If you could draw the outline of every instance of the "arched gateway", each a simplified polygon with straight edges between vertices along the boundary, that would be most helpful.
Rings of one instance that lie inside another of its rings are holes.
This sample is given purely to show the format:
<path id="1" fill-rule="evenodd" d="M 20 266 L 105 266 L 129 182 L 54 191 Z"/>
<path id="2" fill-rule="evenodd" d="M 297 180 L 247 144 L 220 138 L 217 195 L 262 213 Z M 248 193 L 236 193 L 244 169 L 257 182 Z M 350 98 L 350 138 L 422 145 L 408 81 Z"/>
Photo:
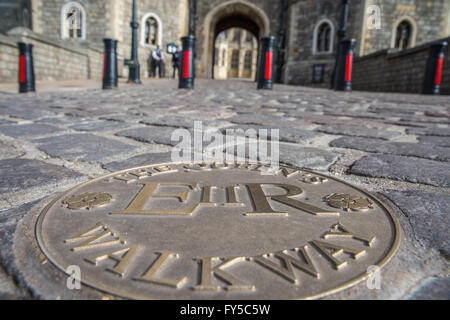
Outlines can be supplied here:
<path id="1" fill-rule="evenodd" d="M 197 76 L 205 78 L 213 78 L 214 45 L 217 35 L 221 32 L 230 28 L 237 27 L 242 28 L 252 33 L 258 39 L 263 36 L 269 35 L 271 31 L 269 18 L 265 11 L 257 5 L 250 2 L 239 0 L 233 0 L 222 3 L 215 1 L 218 5 L 210 5 L 210 8 L 202 8 L 206 14 L 202 17 L 200 14 L 197 32 L 197 47 L 196 51 L 197 55 Z"/>

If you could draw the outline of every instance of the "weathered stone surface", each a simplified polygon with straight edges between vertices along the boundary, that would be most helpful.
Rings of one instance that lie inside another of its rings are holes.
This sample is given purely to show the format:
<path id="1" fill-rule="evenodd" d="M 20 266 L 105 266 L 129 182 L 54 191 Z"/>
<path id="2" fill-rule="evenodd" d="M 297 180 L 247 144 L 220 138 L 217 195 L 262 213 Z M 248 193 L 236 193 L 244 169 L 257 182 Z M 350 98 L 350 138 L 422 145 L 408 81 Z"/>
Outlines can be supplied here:
<path id="1" fill-rule="evenodd" d="M 172 127 L 155 127 L 149 126 L 147 127 L 137 128 L 133 129 L 129 129 L 117 132 L 116 135 L 126 137 L 137 141 L 149 143 L 161 144 L 170 145 L 174 145 L 178 144 L 178 140 L 176 141 L 172 141 L 171 138 L 173 132 L 179 128 Z"/>
<path id="2" fill-rule="evenodd" d="M 434 193 L 417 190 L 403 191 L 388 190 L 382 193 L 389 198 L 406 214 L 411 225 L 414 231 L 415 237 L 424 245 L 429 248 L 433 248 L 439 250 L 447 259 L 450 258 L 450 239 L 448 236 L 448 226 L 450 223 L 450 195 L 448 194 L 434 192 Z"/>
<path id="3" fill-rule="evenodd" d="M 338 111 L 332 111 L 333 109 L 329 110 L 331 111 L 325 111 L 324 114 L 327 115 L 332 115 L 340 117 L 347 117 L 356 118 L 361 119 L 359 118 L 372 119 L 384 119 L 385 117 L 386 116 L 374 113 L 362 111 L 342 111 L 336 112 Z"/>
<path id="4" fill-rule="evenodd" d="M 63 131 L 63 130 L 57 127 L 49 125 L 39 124 L 15 124 L 17 125 L 12 125 L 0 126 L 0 133 L 10 136 L 14 137 L 27 136 L 34 136 L 55 133 Z"/>
<path id="5" fill-rule="evenodd" d="M 0 159 L 15 158 L 19 156 L 23 155 L 23 153 L 13 146 L 9 144 L 4 143 L 0 141 Z"/>
<path id="6" fill-rule="evenodd" d="M 331 142 L 330 141 L 330 146 L 334 147 L 355 149 L 370 152 L 390 154 L 407 156 L 411 156 L 434 160 L 446 161 L 450 160 L 450 148 L 446 148 L 407 142 L 389 142 L 377 139 L 350 137 L 342 137 Z"/>
<path id="7" fill-rule="evenodd" d="M 406 299 L 413 300 L 450 300 L 450 278 L 433 278 L 428 280 L 420 287 L 412 292 Z"/>
<path id="8" fill-rule="evenodd" d="M 108 163 L 102 166 L 106 169 L 113 172 L 141 166 L 152 164 L 163 163 L 171 161 L 171 152 L 166 152 L 164 153 L 149 153 L 136 156 L 130 158 L 122 161 L 117 161 Z"/>
<path id="9" fill-rule="evenodd" d="M 400 132 L 383 130 L 375 129 L 371 129 L 366 127 L 362 127 L 342 125 L 330 125 L 326 126 L 322 126 L 316 129 L 316 131 L 332 134 L 341 135 L 355 136 L 360 137 L 369 137 L 383 139 L 388 140 L 396 137 L 402 134 Z"/>
<path id="10" fill-rule="evenodd" d="M 405 131 L 409 134 L 419 135 L 432 136 L 450 136 L 450 128 L 449 128 L 427 127 L 425 128 L 410 128 Z"/>
<path id="11" fill-rule="evenodd" d="M 50 115 L 50 113 L 46 111 L 39 108 L 29 107 L 17 107 L 17 108 L 10 106 L 12 107 L 4 108 L 0 108 L 0 115 L 5 115 L 16 118 L 30 120 L 38 119 L 43 117 L 46 116 Z"/>
<path id="12" fill-rule="evenodd" d="M 0 299 L 29 299 L 31 298 L 29 290 L 27 290 L 22 278 L 18 274 L 16 269 L 15 258 L 13 251 L 13 245 L 14 233 L 16 230 L 17 223 L 41 200 L 31 202 L 9 210 L 0 210 Z"/>
<path id="13" fill-rule="evenodd" d="M 3 160 L 0 160 L 0 193 L 8 193 L 57 182 L 63 179 L 80 177 L 81 175 L 76 172 L 63 167 L 36 160 L 26 159 L 7 159 Z"/>
<path id="14" fill-rule="evenodd" d="M 77 161 L 95 162 L 107 157 L 134 150 L 136 147 L 114 140 L 89 134 L 69 134 L 65 135 L 34 140 L 32 142 L 38 145 L 39 149 L 54 157 L 60 157 L 68 160 Z"/>
<path id="15" fill-rule="evenodd" d="M 273 123 L 278 121 L 282 121 L 287 122 L 281 117 L 277 117 L 268 115 L 250 114 L 241 114 L 225 119 L 225 120 L 238 124 L 243 124 L 264 125 L 273 125 Z"/>
<path id="16" fill-rule="evenodd" d="M 114 122 L 118 122 L 139 123 L 142 119 L 142 117 L 140 116 L 131 115 L 127 114 L 114 114 L 110 115 L 106 115 L 98 118 L 101 120 L 105 120 Z"/>
<path id="17" fill-rule="evenodd" d="M 144 124 L 158 126 L 176 127 L 187 128 L 193 128 L 194 126 L 194 120 L 185 117 L 171 116 L 164 116 L 166 117 L 154 118 L 147 118 L 141 121 L 140 122 Z"/>
<path id="18" fill-rule="evenodd" d="M 348 172 L 359 175 L 381 178 L 386 178 L 417 183 L 427 184 L 435 186 L 450 187 L 450 164 L 446 163 L 429 160 L 417 159 L 409 157 L 397 156 L 382 154 L 380 155 L 372 155 L 366 156 L 355 162 Z"/>
<path id="19" fill-rule="evenodd" d="M 259 130 L 263 129 L 267 129 L 267 139 L 271 139 L 271 130 L 278 130 L 279 134 L 279 141 L 299 143 L 304 143 L 314 138 L 322 136 L 322 134 L 309 130 L 305 130 L 290 128 L 283 127 L 281 128 L 272 126 L 246 125 L 235 125 L 237 126 L 232 126 L 220 129 L 223 134 L 226 134 L 227 130 L 234 130 L 233 132 L 237 134 L 235 130 L 240 129 L 244 130 L 244 132 L 249 129 L 252 129 L 256 131 L 257 137 L 259 137 Z"/>
<path id="20" fill-rule="evenodd" d="M 331 152 L 316 148 L 302 147 L 295 145 L 280 144 L 280 162 L 302 168 L 308 168 L 320 170 L 326 170 L 333 163 L 337 160 L 338 156 Z"/>
<path id="21" fill-rule="evenodd" d="M 434 136 L 420 136 L 417 138 L 421 143 L 433 145 L 435 146 L 450 147 L 450 137 Z"/>
<path id="22" fill-rule="evenodd" d="M 446 124 L 450 124 L 450 119 L 446 118 L 430 117 L 415 115 L 403 115 L 400 120 L 402 121 L 419 122 L 430 123 L 435 124 L 439 123 Z"/>
<path id="23" fill-rule="evenodd" d="M 328 151 L 321 149 L 301 146 L 293 144 L 283 143 L 279 143 L 279 159 L 280 163 L 290 165 L 301 168 L 305 168 L 321 170 L 325 170 L 338 159 L 338 155 Z M 267 147 L 267 158 L 262 158 L 265 156 L 258 153 L 257 155 L 250 155 L 249 143 L 248 138 L 244 143 L 245 155 L 238 155 L 238 143 L 233 146 L 226 146 L 225 152 L 229 154 L 233 154 L 240 159 L 243 156 L 248 159 L 257 160 L 266 163 L 271 161 L 271 148 L 270 141 Z M 242 144 L 239 144 L 239 147 L 242 148 Z M 254 140 L 256 147 L 256 140 Z"/>
<path id="24" fill-rule="evenodd" d="M 2 119 L 0 119 L 0 125 L 7 125 L 16 123 L 16 122 L 8 120 Z"/>
<path id="25" fill-rule="evenodd" d="M 85 131 L 89 132 L 94 131 L 103 131 L 110 130 L 118 128 L 124 127 L 127 125 L 119 122 L 109 121 L 105 121 L 101 122 L 90 122 L 73 125 L 68 127 L 77 131 Z"/>

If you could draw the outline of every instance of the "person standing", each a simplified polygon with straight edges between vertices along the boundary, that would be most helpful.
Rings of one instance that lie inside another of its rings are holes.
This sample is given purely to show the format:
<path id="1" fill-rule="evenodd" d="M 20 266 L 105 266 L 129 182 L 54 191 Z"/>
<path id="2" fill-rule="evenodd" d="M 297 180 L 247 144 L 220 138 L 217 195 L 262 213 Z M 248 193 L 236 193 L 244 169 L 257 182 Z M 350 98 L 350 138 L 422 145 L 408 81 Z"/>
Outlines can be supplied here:
<path id="1" fill-rule="evenodd" d="M 164 58 L 163 55 L 162 51 L 160 50 L 160 46 L 158 45 L 156 49 L 152 52 L 153 62 L 154 62 L 153 67 L 153 75 L 156 79 L 156 70 L 158 67 L 158 72 L 159 78 L 162 78 L 162 66 Z"/>
<path id="2" fill-rule="evenodd" d="M 180 50 L 178 46 L 177 46 L 176 50 L 173 54 L 172 58 L 173 74 L 173 78 L 175 78 L 176 71 L 180 72 L 179 71 L 179 68 L 180 54 L 179 55 Z"/>

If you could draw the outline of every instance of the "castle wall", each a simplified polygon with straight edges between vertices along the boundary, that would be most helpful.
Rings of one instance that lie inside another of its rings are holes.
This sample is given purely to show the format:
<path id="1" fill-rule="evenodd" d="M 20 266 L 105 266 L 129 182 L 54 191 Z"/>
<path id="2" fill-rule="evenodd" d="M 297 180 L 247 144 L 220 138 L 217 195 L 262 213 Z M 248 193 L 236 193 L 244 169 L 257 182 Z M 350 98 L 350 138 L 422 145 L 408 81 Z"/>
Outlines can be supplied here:
<path id="1" fill-rule="evenodd" d="M 5 82 L 18 81 L 18 52 L 17 41 L 29 42 L 33 44 L 33 54 L 36 80 L 88 79 L 86 78 L 101 79 L 102 75 L 103 61 L 103 51 L 99 48 L 93 48 L 82 46 L 76 42 L 68 43 L 68 41 L 56 40 L 50 37 L 35 33 L 25 28 L 18 27 L 9 31 L 8 36 L 0 35 L 0 82 Z"/>
<path id="2" fill-rule="evenodd" d="M 355 59 L 353 69 L 353 90 L 389 92 L 418 93 L 422 92 L 427 60 L 429 56 L 429 47 L 430 43 L 418 47 L 398 52 L 393 52 L 388 50 L 384 50 L 362 57 Z M 450 51 L 447 47 L 444 65 L 441 94 L 450 94 Z M 446 41 L 450 41 L 449 37 Z"/>

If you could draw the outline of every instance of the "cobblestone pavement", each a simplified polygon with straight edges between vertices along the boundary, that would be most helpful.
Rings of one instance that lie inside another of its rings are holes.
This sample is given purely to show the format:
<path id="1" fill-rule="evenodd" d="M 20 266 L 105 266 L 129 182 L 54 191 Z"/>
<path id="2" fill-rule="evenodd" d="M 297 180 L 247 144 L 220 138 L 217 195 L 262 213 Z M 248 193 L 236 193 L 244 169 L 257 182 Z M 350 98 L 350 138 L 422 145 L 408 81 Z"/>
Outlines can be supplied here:
<path id="1" fill-rule="evenodd" d="M 141 86 L 127 87 L 112 91 L 96 89 L 47 92 L 23 95 L 0 92 L 0 298 L 40 298 L 25 286 L 15 265 L 12 236 L 19 220 L 37 203 L 83 181 L 118 170 L 170 160 L 168 152 L 171 148 L 170 134 L 176 128 L 193 129 L 193 120 L 202 120 L 205 127 L 218 130 L 234 126 L 280 129 L 280 162 L 331 175 L 373 192 L 392 207 L 400 222 L 403 235 L 399 251 L 382 273 L 382 290 L 368 290 L 363 283 L 327 298 L 336 299 L 353 298 L 384 299 L 450 299 L 450 281 L 448 277 L 450 250 L 448 231 L 450 207 L 450 99 L 446 97 L 356 92 L 342 93 L 318 89 L 279 85 L 272 91 L 257 91 L 255 83 L 242 81 L 215 81 L 197 80 L 195 91 L 178 90 L 176 81 L 156 79 Z"/>

